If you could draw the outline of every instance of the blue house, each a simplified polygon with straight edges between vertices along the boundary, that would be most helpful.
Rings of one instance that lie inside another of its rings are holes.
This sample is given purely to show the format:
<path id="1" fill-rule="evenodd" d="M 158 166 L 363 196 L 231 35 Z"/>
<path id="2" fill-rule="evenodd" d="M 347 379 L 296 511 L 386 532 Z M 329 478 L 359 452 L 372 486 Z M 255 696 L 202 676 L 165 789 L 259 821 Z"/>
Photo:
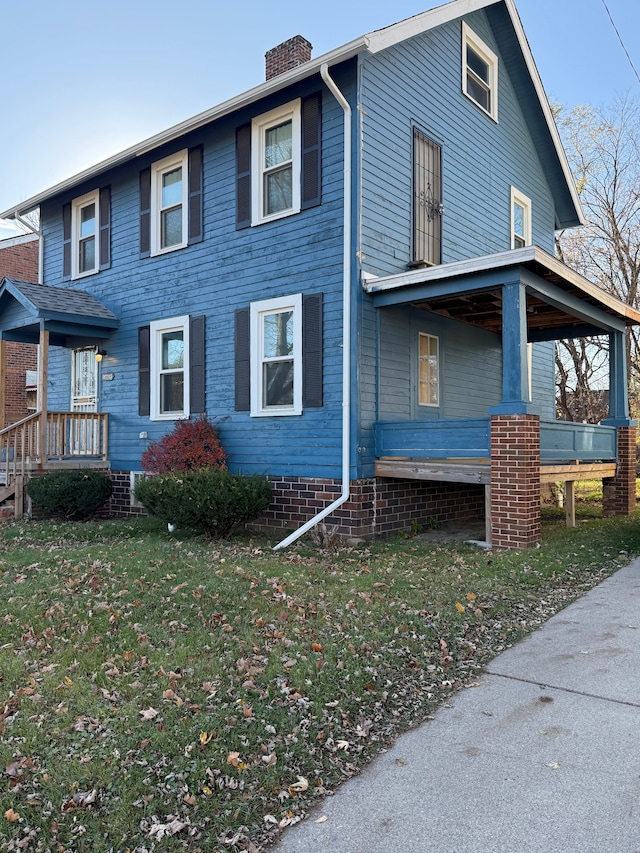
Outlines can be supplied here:
<path id="1" fill-rule="evenodd" d="M 0 498 L 20 489 L 31 469 L 83 463 L 109 469 L 115 485 L 113 513 L 140 513 L 131 492 L 145 447 L 183 419 L 205 414 L 217 421 L 232 471 L 265 473 L 274 483 L 274 501 L 257 526 L 281 531 L 284 546 L 322 520 L 347 536 L 367 537 L 461 516 L 486 517 L 487 540 L 498 548 L 534 545 L 540 538 L 540 483 L 604 478 L 606 512 L 629 513 L 635 506 L 635 425 L 628 417 L 624 332 L 640 316 L 554 258 L 554 230 L 581 225 L 581 207 L 545 94 L 512 0 L 456 0 L 312 58 L 310 44 L 299 35 L 268 52 L 266 81 L 1 213 L 6 219 L 39 207 L 44 250 L 40 282 L 4 279 L 0 286 L 1 338 L 40 343 L 39 412 L 2 434 L 6 486 Z M 607 333 L 610 343 L 610 416 L 599 426 L 556 422 L 554 400 L 554 340 Z"/>

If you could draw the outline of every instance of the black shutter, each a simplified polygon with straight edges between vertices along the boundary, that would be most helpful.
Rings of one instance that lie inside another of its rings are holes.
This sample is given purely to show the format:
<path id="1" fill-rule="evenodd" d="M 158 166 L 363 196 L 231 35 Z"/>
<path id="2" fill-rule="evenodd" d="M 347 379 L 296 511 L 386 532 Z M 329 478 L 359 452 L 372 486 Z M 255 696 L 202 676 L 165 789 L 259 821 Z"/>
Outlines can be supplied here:
<path id="1" fill-rule="evenodd" d="M 62 208 L 63 232 L 63 267 L 62 274 L 63 278 L 71 278 L 71 252 L 72 246 L 71 223 L 71 203 L 66 203 Z"/>
<path id="2" fill-rule="evenodd" d="M 145 258 L 150 256 L 151 227 L 151 169 L 148 168 L 141 171 L 139 176 L 140 186 L 140 257 Z"/>
<path id="3" fill-rule="evenodd" d="M 190 413 L 202 414 L 206 411 L 205 398 L 205 316 L 190 317 L 189 352 L 189 381 Z"/>
<path id="4" fill-rule="evenodd" d="M 323 403 L 323 294 L 303 295 L 302 341 L 303 351 L 303 408 L 316 407 L 322 407 Z"/>
<path id="5" fill-rule="evenodd" d="M 236 129 L 236 230 L 250 227 L 251 223 L 251 125 L 247 124 Z"/>
<path id="6" fill-rule="evenodd" d="M 301 188 L 301 208 L 306 209 L 321 204 L 321 144 L 322 106 L 321 93 L 316 93 L 302 100 L 302 165 Z M 346 151 L 345 157 L 349 155 Z"/>
<path id="7" fill-rule="evenodd" d="M 150 416 L 150 327 L 146 326 L 138 328 L 138 369 L 139 377 L 138 400 L 138 408 L 140 416 Z"/>
<path id="8" fill-rule="evenodd" d="M 188 203 L 188 243 L 193 244 L 203 240 L 203 150 L 202 145 L 189 149 Z"/>
<path id="9" fill-rule="evenodd" d="M 235 315 L 235 411 L 250 411 L 251 406 L 250 393 L 250 314 L 248 308 L 236 310 Z"/>
<path id="10" fill-rule="evenodd" d="M 108 186 L 100 189 L 99 198 L 99 221 L 100 225 L 99 242 L 99 269 L 102 270 L 109 268 L 111 264 L 111 254 L 110 250 L 111 246 L 110 223 L 111 211 L 111 188 Z"/>

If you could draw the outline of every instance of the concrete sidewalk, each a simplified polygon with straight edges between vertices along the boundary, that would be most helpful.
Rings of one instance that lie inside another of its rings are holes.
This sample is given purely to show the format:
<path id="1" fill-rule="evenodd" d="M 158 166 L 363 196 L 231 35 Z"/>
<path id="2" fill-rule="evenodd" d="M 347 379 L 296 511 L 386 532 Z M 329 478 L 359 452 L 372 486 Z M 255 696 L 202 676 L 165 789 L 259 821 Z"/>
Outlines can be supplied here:
<path id="1" fill-rule="evenodd" d="M 401 738 L 361 773 L 316 807 L 303 822 L 285 830 L 273 853 L 448 853 L 516 853 L 570 851 L 585 853 L 640 853 L 640 560 L 636 560 L 548 621 L 541 628 L 495 659 L 477 686 L 461 691 L 429 721 Z"/>

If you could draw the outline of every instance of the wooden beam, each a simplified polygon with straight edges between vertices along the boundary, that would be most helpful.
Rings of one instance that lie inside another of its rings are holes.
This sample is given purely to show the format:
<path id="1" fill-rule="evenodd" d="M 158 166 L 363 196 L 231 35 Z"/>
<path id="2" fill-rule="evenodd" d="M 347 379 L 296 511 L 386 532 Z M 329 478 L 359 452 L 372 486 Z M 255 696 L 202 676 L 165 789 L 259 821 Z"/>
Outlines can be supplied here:
<path id="1" fill-rule="evenodd" d="M 575 481 L 569 479 L 565 484 L 565 503 L 566 525 L 569 528 L 575 528 L 576 524 L 575 509 Z"/>
<path id="2" fill-rule="evenodd" d="M 422 461 L 418 460 L 404 461 L 389 459 L 375 462 L 375 476 L 383 477 L 479 484 L 490 484 L 490 462 L 470 461 L 459 462 L 451 460 Z"/>
<path id="3" fill-rule="evenodd" d="M 578 480 L 607 478 L 615 476 L 616 470 L 616 462 L 596 463 L 579 463 L 565 463 L 541 466 L 541 470 L 540 479 L 541 483 L 556 482 L 564 482 Z"/>

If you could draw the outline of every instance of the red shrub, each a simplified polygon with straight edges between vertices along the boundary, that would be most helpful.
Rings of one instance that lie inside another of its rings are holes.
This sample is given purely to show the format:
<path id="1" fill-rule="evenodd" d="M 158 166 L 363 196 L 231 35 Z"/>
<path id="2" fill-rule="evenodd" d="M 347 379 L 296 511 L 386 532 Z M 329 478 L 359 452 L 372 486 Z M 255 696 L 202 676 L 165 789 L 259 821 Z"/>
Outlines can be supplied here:
<path id="1" fill-rule="evenodd" d="M 194 421 L 182 420 L 178 422 L 172 431 L 156 442 L 152 442 L 142 455 L 141 464 L 145 471 L 159 472 L 182 471 L 210 468 L 226 469 L 226 454 L 221 446 L 216 427 L 204 416 Z"/>

